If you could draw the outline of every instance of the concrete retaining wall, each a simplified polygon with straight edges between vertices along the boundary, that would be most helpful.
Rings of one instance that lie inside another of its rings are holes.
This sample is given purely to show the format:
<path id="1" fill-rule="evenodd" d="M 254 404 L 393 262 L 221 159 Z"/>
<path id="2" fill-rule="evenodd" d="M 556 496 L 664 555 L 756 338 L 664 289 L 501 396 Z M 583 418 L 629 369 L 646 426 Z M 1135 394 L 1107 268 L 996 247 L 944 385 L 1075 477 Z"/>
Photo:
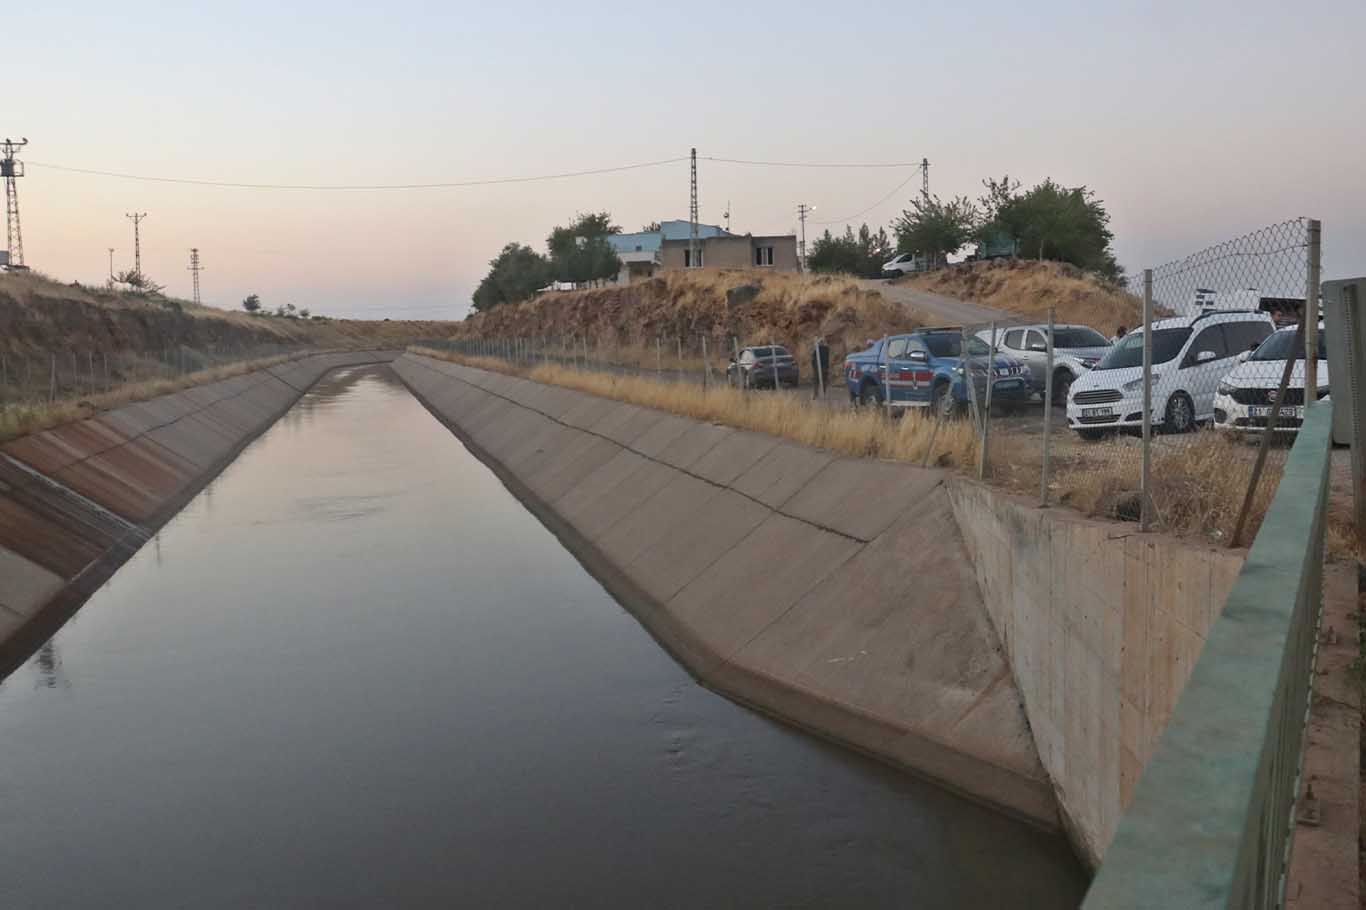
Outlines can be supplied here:
<path id="1" fill-rule="evenodd" d="M 315 355 L 111 410 L 92 418 L 27 436 L 0 446 L 0 671 L 7 671 L 52 631 L 249 442 L 267 428 L 325 373 L 338 367 L 394 359 L 395 352 L 352 352 Z"/>
<path id="2" fill-rule="evenodd" d="M 1037 755 L 1017 691 L 981 597 L 946 493 L 943 473 L 896 464 L 843 458 L 783 441 L 424 357 L 405 354 L 394 367 L 418 397 L 457 433 L 655 635 L 707 684 L 794 723 L 926 775 L 953 788 L 1048 826 L 1058 823 L 1053 791 Z"/>
<path id="3" fill-rule="evenodd" d="M 1205 635 L 1235 583 L 1245 554 L 1154 534 L 1140 535 L 1130 526 L 1088 520 L 1062 512 L 1047 510 L 976 483 L 955 478 L 946 487 L 988 609 L 1021 689 L 1042 762 L 1056 785 L 1059 804 L 1073 840 L 1087 861 L 1098 866 L 1203 646 Z"/>

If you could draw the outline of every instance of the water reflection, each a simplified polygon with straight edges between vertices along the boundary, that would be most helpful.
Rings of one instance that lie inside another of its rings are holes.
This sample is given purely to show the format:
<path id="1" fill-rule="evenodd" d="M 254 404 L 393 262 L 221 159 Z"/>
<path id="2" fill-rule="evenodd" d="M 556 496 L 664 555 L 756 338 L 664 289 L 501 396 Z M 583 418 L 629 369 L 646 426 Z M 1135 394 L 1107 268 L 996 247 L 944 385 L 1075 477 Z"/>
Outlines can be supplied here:
<path id="1" fill-rule="evenodd" d="M 723 907 L 1066 907 L 1078 903 L 1082 877 L 1062 842 L 761 717 L 698 687 L 463 447 L 382 368 L 334 373 L 218 478 L 212 511 L 198 498 L 115 576 L 36 657 L 0 685 L 0 869 L 5 907 Z"/>

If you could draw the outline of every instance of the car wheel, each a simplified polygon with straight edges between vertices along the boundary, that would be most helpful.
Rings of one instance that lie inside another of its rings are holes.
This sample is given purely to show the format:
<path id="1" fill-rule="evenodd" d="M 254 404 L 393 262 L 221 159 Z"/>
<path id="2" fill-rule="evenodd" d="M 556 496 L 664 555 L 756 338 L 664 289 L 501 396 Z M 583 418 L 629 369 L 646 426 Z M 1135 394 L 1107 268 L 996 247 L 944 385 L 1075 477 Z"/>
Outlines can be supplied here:
<path id="1" fill-rule="evenodd" d="M 1064 369 L 1055 371 L 1052 384 L 1053 402 L 1053 407 L 1066 407 L 1070 391 L 1074 378 L 1070 371 Z"/>
<path id="2" fill-rule="evenodd" d="M 882 396 L 880 388 L 872 383 L 867 383 L 860 389 L 859 404 L 866 407 L 880 407 L 882 403 Z"/>
<path id="3" fill-rule="evenodd" d="M 1083 440 L 1092 442 L 1099 441 L 1106 437 L 1109 431 L 1102 429 L 1089 428 L 1077 430 L 1079 437 Z"/>
<path id="4" fill-rule="evenodd" d="M 1176 392 L 1169 399 L 1165 410 L 1164 421 L 1164 431 L 1177 434 L 1191 432 L 1196 425 L 1194 408 L 1190 398 L 1183 392 Z"/>

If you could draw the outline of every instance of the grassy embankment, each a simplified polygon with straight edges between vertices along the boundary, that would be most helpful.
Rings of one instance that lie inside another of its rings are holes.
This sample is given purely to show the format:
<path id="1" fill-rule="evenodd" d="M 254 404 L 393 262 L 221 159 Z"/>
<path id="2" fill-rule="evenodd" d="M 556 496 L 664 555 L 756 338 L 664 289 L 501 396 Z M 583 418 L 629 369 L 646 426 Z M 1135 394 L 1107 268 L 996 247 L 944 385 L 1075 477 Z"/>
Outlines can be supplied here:
<path id="1" fill-rule="evenodd" d="M 817 335 L 825 336 L 835 358 L 864 347 L 866 339 L 913 328 L 924 322 L 917 315 L 842 276 L 706 269 L 669 272 L 650 280 L 626 286 L 544 294 L 520 304 L 501 306 L 462 321 L 456 337 L 533 339 L 538 348 L 568 354 L 587 340 L 594 361 L 653 369 L 661 362 L 664 369 L 702 370 L 700 339 L 705 335 L 712 369 L 724 366 L 734 345 L 785 343 L 804 364 Z M 677 353 L 682 342 L 682 364 Z"/>
<path id="2" fill-rule="evenodd" d="M 101 410 L 268 366 L 304 352 L 402 347 L 415 340 L 449 335 L 454 323 L 421 321 L 303 320 L 222 310 L 181 300 L 61 284 L 37 273 L 0 273 L 0 441 L 89 416 Z"/>

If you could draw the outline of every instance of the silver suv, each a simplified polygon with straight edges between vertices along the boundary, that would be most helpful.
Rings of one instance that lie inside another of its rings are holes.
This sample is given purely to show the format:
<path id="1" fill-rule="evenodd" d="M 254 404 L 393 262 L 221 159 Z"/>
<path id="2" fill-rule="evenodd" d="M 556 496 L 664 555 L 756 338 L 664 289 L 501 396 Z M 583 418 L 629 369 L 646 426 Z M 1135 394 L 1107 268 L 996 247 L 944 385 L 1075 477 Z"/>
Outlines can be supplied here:
<path id="1" fill-rule="evenodd" d="M 1065 407 L 1071 385 L 1081 375 L 1095 366 L 1111 347 L 1110 341 L 1098 331 L 1084 325 L 1054 325 L 1053 404 Z M 1022 360 L 1030 367 L 1032 389 L 1040 394 L 1044 391 L 1047 374 L 1047 324 L 1022 325 L 996 329 L 996 343 L 999 351 Z M 988 329 L 977 332 L 978 337 L 990 345 L 992 332 Z"/>

